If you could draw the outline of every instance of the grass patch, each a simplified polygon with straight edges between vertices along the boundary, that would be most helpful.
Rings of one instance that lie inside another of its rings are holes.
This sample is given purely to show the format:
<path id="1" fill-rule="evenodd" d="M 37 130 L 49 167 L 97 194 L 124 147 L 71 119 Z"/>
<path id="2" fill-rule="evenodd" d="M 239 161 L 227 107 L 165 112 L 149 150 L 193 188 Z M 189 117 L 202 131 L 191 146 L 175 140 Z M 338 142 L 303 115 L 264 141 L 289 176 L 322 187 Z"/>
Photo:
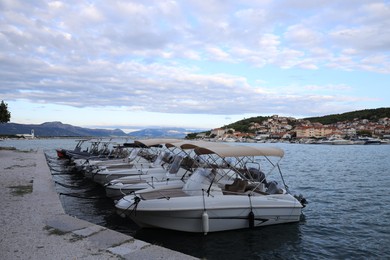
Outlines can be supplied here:
<path id="1" fill-rule="evenodd" d="M 9 170 L 10 170 L 18 168 L 25 168 L 32 167 L 36 167 L 36 163 L 32 163 L 34 164 L 26 165 L 15 165 L 4 168 L 4 169 Z"/>
<path id="2" fill-rule="evenodd" d="M 62 231 L 58 229 L 48 226 L 46 226 L 42 229 L 45 230 L 50 234 L 48 235 L 53 235 L 60 236 L 68 234 L 69 232 Z M 73 243 L 79 241 L 83 239 L 83 237 L 76 234 L 72 234 L 72 237 L 68 241 Z"/>
<path id="3" fill-rule="evenodd" d="M 47 231 L 48 231 L 49 235 L 57 235 L 59 236 L 67 234 L 68 232 L 61 231 L 61 230 L 53 228 L 49 226 L 45 226 L 43 229 Z"/>
<path id="4" fill-rule="evenodd" d="M 16 148 L 14 147 L 0 147 L 0 150 L 16 150 Z"/>
<path id="5" fill-rule="evenodd" d="M 72 242 L 76 242 L 79 241 L 83 239 L 83 237 L 75 234 L 73 234 L 71 239 L 68 241 Z"/>
<path id="6" fill-rule="evenodd" d="M 35 149 L 23 150 L 17 149 L 14 147 L 0 146 L 0 150 L 5 150 L 14 151 L 22 153 L 35 153 L 38 151 Z"/>
<path id="7" fill-rule="evenodd" d="M 17 196 L 23 196 L 27 194 L 32 193 L 33 189 L 33 185 L 31 184 L 27 185 L 13 186 L 7 187 L 11 189 L 11 194 Z"/>
<path id="8" fill-rule="evenodd" d="M 37 151 L 38 150 L 31 149 L 29 150 L 17 150 L 17 152 L 22 153 L 36 153 Z"/>

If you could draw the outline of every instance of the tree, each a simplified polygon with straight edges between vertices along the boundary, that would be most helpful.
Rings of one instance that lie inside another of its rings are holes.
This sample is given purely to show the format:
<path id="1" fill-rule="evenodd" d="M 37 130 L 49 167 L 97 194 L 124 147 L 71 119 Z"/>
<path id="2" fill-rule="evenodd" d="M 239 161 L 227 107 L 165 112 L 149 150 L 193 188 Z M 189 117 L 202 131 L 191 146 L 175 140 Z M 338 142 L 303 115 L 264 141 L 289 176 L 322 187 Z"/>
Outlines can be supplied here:
<path id="1" fill-rule="evenodd" d="M 0 123 L 6 123 L 10 121 L 11 114 L 8 110 L 8 106 L 2 99 L 0 106 Z"/>

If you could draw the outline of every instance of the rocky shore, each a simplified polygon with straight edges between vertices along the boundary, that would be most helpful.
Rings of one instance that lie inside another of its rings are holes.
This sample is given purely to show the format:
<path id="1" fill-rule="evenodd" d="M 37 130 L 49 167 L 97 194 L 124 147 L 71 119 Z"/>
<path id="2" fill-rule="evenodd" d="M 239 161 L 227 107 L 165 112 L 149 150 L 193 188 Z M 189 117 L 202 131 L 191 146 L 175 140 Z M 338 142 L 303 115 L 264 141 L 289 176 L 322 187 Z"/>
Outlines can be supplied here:
<path id="1" fill-rule="evenodd" d="M 174 251 L 144 242 L 123 234 L 70 216 L 65 213 L 55 189 L 45 157 L 42 150 L 25 152 L 7 148 L 0 150 L 0 204 L 1 220 L 0 231 L 1 235 L 0 242 L 0 259 L 196 259 L 196 258 Z"/>

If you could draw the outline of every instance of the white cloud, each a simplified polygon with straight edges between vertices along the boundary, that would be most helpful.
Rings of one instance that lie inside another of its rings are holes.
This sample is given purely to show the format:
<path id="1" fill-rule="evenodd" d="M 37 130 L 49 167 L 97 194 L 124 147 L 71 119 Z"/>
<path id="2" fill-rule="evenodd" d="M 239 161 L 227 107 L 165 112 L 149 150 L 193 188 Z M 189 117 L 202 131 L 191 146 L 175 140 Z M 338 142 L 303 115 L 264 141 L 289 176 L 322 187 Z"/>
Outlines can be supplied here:
<path id="1" fill-rule="evenodd" d="M 342 85 L 327 85 L 323 86 L 315 85 L 310 85 L 304 86 L 304 89 L 314 91 L 319 91 L 325 90 L 331 92 L 346 91 L 351 91 L 353 90 L 351 86 L 349 86 L 341 84 Z"/>
<path id="2" fill-rule="evenodd" d="M 285 39 L 288 43 L 288 44 L 292 46 L 296 46 L 300 48 L 312 48 L 321 45 L 322 41 L 321 37 L 323 37 L 320 32 L 315 31 L 300 24 L 295 25 L 289 26 L 284 34 Z"/>
<path id="3" fill-rule="evenodd" d="M 212 58 L 210 59 L 221 60 L 229 60 L 229 54 L 221 49 L 216 47 L 206 47 L 206 51 L 208 52 L 208 56 Z"/>
<path id="4" fill-rule="evenodd" d="M 328 69 L 355 72 L 390 73 L 389 47 L 390 43 L 390 10 L 387 2 L 375 1 L 309 1 L 217 1 L 117 1 L 111 2 L 89 1 L 41 1 L 29 2 L 14 0 L 0 2 L 0 93 L 4 99 L 24 99 L 36 102 L 85 107 L 119 106 L 132 110 L 171 113 L 198 113 L 222 115 L 265 112 L 274 113 L 284 110 L 298 112 L 299 108 L 306 107 L 305 102 L 322 102 L 324 108 L 348 106 L 350 101 L 326 94 L 349 85 L 346 81 L 324 76 L 321 81 L 315 84 L 302 83 L 299 88 L 287 90 L 289 97 L 277 92 L 289 83 L 279 81 L 279 75 L 270 72 L 271 67 L 281 72 L 296 70 L 308 77 L 312 71 L 324 72 Z M 299 91 L 306 86 L 311 86 L 309 94 Z M 262 81 L 261 88 L 257 84 Z M 296 110 L 288 108 L 294 106 Z"/>

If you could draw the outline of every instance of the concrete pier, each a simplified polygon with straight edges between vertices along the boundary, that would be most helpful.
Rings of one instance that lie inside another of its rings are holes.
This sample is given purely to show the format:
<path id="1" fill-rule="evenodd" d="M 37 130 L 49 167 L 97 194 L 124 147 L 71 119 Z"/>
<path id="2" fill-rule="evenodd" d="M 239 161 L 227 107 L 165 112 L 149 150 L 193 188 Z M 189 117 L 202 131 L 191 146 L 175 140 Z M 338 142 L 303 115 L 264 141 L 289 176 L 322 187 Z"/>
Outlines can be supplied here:
<path id="1" fill-rule="evenodd" d="M 137 240 L 132 237 L 88 222 L 68 215 L 64 211 L 58 195 L 55 190 L 54 184 L 43 151 L 25 152 L 0 148 L 0 231 L 1 235 L 0 242 L 0 259 L 181 259 L 196 259 L 196 258 L 168 249 Z"/>

